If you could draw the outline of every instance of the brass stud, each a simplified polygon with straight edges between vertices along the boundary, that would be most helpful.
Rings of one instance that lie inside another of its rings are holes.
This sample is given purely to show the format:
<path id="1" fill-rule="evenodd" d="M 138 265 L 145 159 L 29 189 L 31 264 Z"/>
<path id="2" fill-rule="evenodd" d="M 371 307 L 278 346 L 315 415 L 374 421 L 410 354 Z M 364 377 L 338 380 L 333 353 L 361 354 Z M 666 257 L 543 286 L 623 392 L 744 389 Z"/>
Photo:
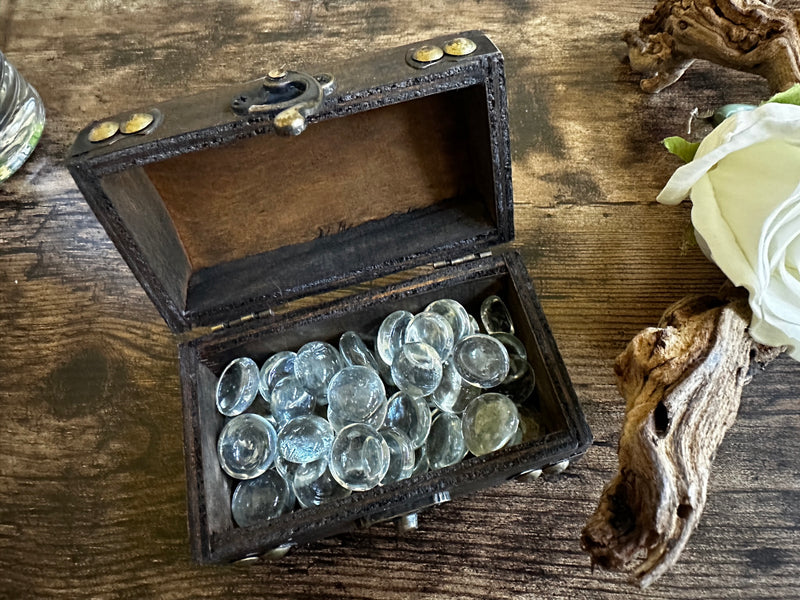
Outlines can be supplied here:
<path id="1" fill-rule="evenodd" d="M 526 471 L 516 476 L 516 480 L 525 483 L 533 481 L 539 478 L 542 474 L 542 469 L 535 469 Z"/>
<path id="2" fill-rule="evenodd" d="M 129 118 L 120 125 L 120 132 L 124 134 L 130 134 L 137 133 L 143 130 L 153 123 L 154 119 L 153 115 L 149 113 L 135 113 L 127 117 Z"/>
<path id="3" fill-rule="evenodd" d="M 278 561 L 285 557 L 293 547 L 294 543 L 287 543 L 272 549 L 268 551 L 261 555 L 261 558 L 267 561 Z"/>
<path id="4" fill-rule="evenodd" d="M 304 131 L 307 125 L 304 117 L 296 107 L 289 107 L 276 115 L 273 120 L 273 124 L 278 134 L 283 135 L 298 135 Z"/>
<path id="5" fill-rule="evenodd" d="M 278 68 L 274 68 L 267 72 L 267 76 L 270 80 L 274 80 L 276 81 L 284 78 L 287 74 L 287 70 L 282 67 Z"/>
<path id="6" fill-rule="evenodd" d="M 410 513 L 400 517 L 395 521 L 397 530 L 402 533 L 410 532 L 418 529 L 418 513 Z"/>
<path id="7" fill-rule="evenodd" d="M 89 141 L 93 143 L 104 141 L 114 136 L 119 130 L 119 124 L 114 121 L 104 121 L 94 125 L 88 134 Z"/>
<path id="8" fill-rule="evenodd" d="M 542 470 L 544 474 L 549 475 L 557 475 L 565 471 L 570 465 L 570 461 L 567 459 L 546 467 Z"/>
<path id="9" fill-rule="evenodd" d="M 443 47 L 444 53 L 451 56 L 465 56 L 471 54 L 476 50 L 477 46 L 475 42 L 468 38 L 462 37 L 455 38 L 445 43 Z"/>
<path id="10" fill-rule="evenodd" d="M 439 60 L 443 57 L 444 53 L 438 46 L 426 45 L 415 50 L 412 55 L 412 59 L 418 62 L 425 63 L 430 63 Z"/>

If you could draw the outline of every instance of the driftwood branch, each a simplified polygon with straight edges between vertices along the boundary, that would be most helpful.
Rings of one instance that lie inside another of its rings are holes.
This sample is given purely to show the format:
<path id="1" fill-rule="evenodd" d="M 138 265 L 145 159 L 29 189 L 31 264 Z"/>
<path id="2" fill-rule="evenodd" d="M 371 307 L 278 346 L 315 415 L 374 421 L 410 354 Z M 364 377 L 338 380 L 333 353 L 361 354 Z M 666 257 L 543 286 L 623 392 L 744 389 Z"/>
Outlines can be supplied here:
<path id="1" fill-rule="evenodd" d="M 800 12 L 775 8 L 772 3 L 755 0 L 660 0 L 651 14 L 643 18 L 637 31 L 627 32 L 623 38 L 628 45 L 630 63 L 633 70 L 646 76 L 639 85 L 646 92 L 657 92 L 676 82 L 696 59 L 703 59 L 737 70 L 756 74 L 765 77 L 773 93 L 787 89 L 800 80 Z"/>
<path id="2" fill-rule="evenodd" d="M 595 564 L 608 569 L 633 571 L 633 579 L 645 588 L 674 564 L 697 525 L 704 508 L 712 461 L 725 433 L 736 418 L 743 386 L 750 380 L 752 368 L 775 357 L 781 351 L 756 345 L 746 332 L 750 315 L 745 296 L 737 291 L 730 297 L 707 296 L 686 298 L 667 310 L 658 327 L 645 329 L 635 337 L 617 359 L 615 367 L 619 389 L 626 402 L 626 418 L 619 445 L 619 472 L 604 491 L 597 509 L 583 531 L 581 542 Z"/>

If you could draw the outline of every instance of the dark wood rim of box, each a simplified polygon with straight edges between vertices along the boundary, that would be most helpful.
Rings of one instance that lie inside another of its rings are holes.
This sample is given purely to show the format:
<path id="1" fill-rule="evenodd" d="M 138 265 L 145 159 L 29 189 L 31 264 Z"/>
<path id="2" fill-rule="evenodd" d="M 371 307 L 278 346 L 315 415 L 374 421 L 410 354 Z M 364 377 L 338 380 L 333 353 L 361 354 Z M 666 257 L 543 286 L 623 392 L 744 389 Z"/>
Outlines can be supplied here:
<path id="1" fill-rule="evenodd" d="M 264 253 L 217 267 L 222 275 L 244 271 L 256 274 L 251 280 L 261 282 L 246 288 L 241 297 L 215 305 L 215 294 L 207 293 L 207 300 L 194 309 L 176 302 L 185 283 L 174 276 L 174 264 L 181 261 L 180 241 L 157 251 L 167 259 L 155 260 L 144 250 L 140 236 L 134 234 L 101 184 L 104 176 L 202 149 L 220 146 L 274 131 L 268 119 L 238 116 L 229 109 L 230 100 L 244 88 L 240 85 L 164 102 L 143 109 L 164 115 L 160 126 L 147 135 L 122 137 L 110 145 L 93 146 L 86 140 L 91 124 L 80 132 L 68 156 L 67 167 L 103 227 L 171 329 L 178 332 L 198 327 L 230 323 L 251 314 L 257 315 L 289 300 L 327 291 L 428 263 L 449 260 L 509 241 L 514 236 L 510 145 L 503 57 L 491 41 L 479 31 L 470 31 L 370 54 L 319 70 L 334 72 L 340 85 L 319 114 L 308 118 L 309 128 L 318 122 L 472 86 L 485 86 L 495 204 L 493 225 L 481 231 L 469 230 L 461 240 L 443 244 L 432 235 L 427 249 L 408 253 L 398 243 L 394 256 L 363 264 L 333 276 L 299 269 L 284 276 L 285 286 L 266 276 L 280 264 L 280 257 Z M 446 57 L 424 69 L 408 66 L 406 58 L 411 49 L 427 44 L 441 45 L 455 36 L 467 36 L 478 44 L 475 53 L 462 57 Z M 380 235 L 392 234 L 392 216 L 383 224 L 366 223 L 364 227 L 381 228 Z M 148 218 L 147 227 L 168 227 L 157 222 L 170 218 L 165 214 Z M 333 235 L 328 240 L 314 243 L 341 247 L 343 239 Z M 208 111 L 197 110 L 198 105 L 220 106 L 211 119 Z M 219 278 L 216 270 L 200 280 L 208 282 Z M 134 110 L 110 118 L 120 120 Z M 158 231 L 147 233 L 152 238 L 159 238 Z M 326 251 L 318 245 L 312 249 L 317 253 Z"/>
<path id="2" fill-rule="evenodd" d="M 199 562 L 223 562 L 260 554 L 285 543 L 302 544 L 417 510 L 437 503 L 437 494 L 447 492 L 453 498 L 500 483 L 523 472 L 581 456 L 593 441 L 591 433 L 523 262 L 515 251 L 436 270 L 432 273 L 403 283 L 333 301 L 324 305 L 262 320 L 255 329 L 252 323 L 207 335 L 180 345 L 189 526 L 193 555 Z M 282 517 L 282 527 L 277 529 L 269 524 L 214 533 L 209 531 L 207 504 L 203 489 L 203 460 L 216 460 L 216 456 L 203 456 L 197 391 L 199 354 L 210 344 L 217 348 L 236 347 L 265 333 L 287 331 L 380 303 L 387 298 L 408 296 L 479 278 L 509 275 L 527 316 L 560 405 L 567 428 L 540 440 L 505 449 L 401 482 L 369 491 L 311 509 L 299 510 Z"/>

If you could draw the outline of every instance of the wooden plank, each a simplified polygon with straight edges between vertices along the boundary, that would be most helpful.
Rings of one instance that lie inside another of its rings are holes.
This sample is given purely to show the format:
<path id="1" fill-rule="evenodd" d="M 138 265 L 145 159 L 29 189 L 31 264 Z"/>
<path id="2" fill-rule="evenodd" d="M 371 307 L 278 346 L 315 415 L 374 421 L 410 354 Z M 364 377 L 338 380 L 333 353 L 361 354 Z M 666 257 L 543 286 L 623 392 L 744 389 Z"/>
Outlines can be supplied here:
<path id="1" fill-rule="evenodd" d="M 677 85 L 657 96 L 645 96 L 619 57 L 625 53 L 619 37 L 652 7 L 644 0 L 611 6 L 596 0 L 579 3 L 484 0 L 474 3 L 395 1 L 368 3 L 243 1 L 177 3 L 13 0 L 0 6 L 2 49 L 41 93 L 49 110 L 45 134 L 29 162 L 0 191 L 0 323 L 3 333 L 0 382 L 0 597 L 139 598 L 220 597 L 389 598 L 696 598 L 700 592 L 708 598 L 795 598 L 800 579 L 797 389 L 800 379 L 798 364 L 782 357 L 745 390 L 740 416 L 720 448 L 705 516 L 680 563 L 651 590 L 638 593 L 617 576 L 591 571 L 578 543 L 579 531 L 616 466 L 615 448 L 623 411 L 610 370 L 614 357 L 640 328 L 654 323 L 667 304 L 687 294 L 714 290 L 724 279 L 687 237 L 689 207 L 659 207 L 652 200 L 678 162 L 661 150 L 659 139 L 684 131 L 690 109 L 765 98 L 766 86 L 756 78 L 698 63 Z M 186 528 L 179 382 L 175 341 L 70 180 L 61 162 L 75 133 L 90 120 L 137 106 L 258 76 L 276 63 L 299 67 L 356 56 L 366 47 L 388 47 L 478 26 L 504 50 L 509 88 L 517 240 L 597 440 L 584 459 L 559 480 L 506 485 L 445 505 L 422 517 L 420 531 L 398 537 L 389 524 L 301 548 L 278 564 L 245 568 L 192 566 Z"/>

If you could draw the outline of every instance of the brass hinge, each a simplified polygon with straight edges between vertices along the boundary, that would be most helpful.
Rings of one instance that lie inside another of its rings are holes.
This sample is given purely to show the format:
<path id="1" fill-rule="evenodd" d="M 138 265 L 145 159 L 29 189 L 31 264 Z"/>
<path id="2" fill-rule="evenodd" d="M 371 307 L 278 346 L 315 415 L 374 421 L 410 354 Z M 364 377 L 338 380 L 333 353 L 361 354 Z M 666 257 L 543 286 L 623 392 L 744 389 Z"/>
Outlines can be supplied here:
<path id="1" fill-rule="evenodd" d="M 492 251 L 483 251 L 485 252 L 470 254 L 459 258 L 442 261 L 433 262 L 433 268 L 439 268 L 447 266 L 452 266 L 478 259 L 485 258 L 492 256 Z"/>
<path id="2" fill-rule="evenodd" d="M 224 328 L 230 327 L 234 325 L 249 321 L 256 318 L 256 313 L 252 313 L 237 319 L 228 322 L 215 325 L 211 327 L 211 331 L 213 332 L 221 330 Z"/>

